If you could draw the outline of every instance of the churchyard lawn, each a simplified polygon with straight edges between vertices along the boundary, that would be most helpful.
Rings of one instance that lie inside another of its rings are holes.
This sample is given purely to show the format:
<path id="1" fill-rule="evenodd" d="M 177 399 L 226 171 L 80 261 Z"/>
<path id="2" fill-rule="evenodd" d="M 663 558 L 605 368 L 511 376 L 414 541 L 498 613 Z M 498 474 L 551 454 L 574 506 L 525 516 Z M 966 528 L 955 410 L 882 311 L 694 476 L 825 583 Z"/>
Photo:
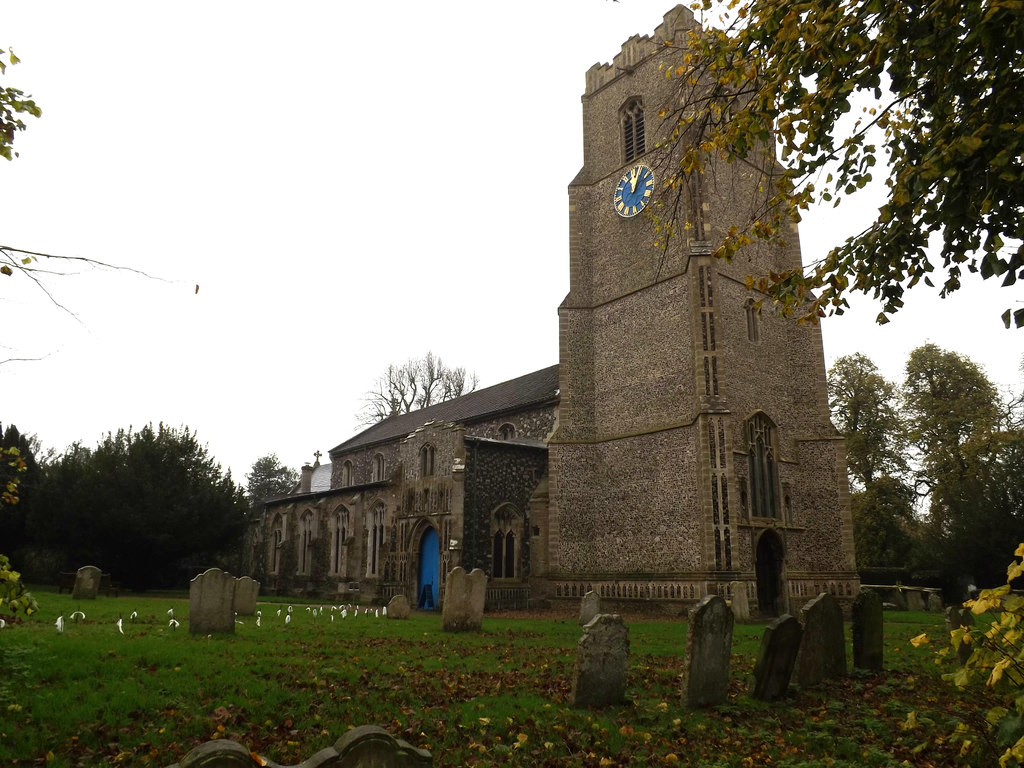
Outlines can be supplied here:
<path id="1" fill-rule="evenodd" d="M 291 623 L 285 623 L 288 603 L 260 603 L 261 617 L 241 617 L 234 636 L 190 636 L 187 599 L 123 597 L 74 602 L 69 596 L 37 591 L 40 613 L 0 632 L 0 766 L 167 766 L 207 739 L 229 738 L 281 764 L 296 764 L 337 740 L 350 727 L 373 723 L 433 754 L 435 766 L 494 765 L 553 766 L 697 765 L 706 766 L 938 766 L 994 764 L 993 753 L 978 743 L 968 757 L 960 757 L 962 742 L 951 738 L 958 720 L 984 731 L 985 691 L 962 694 L 940 678 L 952 662 L 934 663 L 935 645 L 914 648 L 909 640 L 925 630 L 934 638 L 946 634 L 940 614 L 886 612 L 885 673 L 857 673 L 769 704 L 751 699 L 746 693 L 764 624 L 736 624 L 728 703 L 708 711 L 685 711 L 680 703 L 686 623 L 628 619 L 631 650 L 625 705 L 596 711 L 571 709 L 568 705 L 580 628 L 575 619 L 485 617 L 481 633 L 442 634 L 440 613 L 416 613 L 404 622 L 327 610 L 314 618 L 311 605 L 295 603 Z M 86 614 L 83 621 L 70 618 L 78 608 Z M 181 624 L 170 628 L 168 609 Z M 63 634 L 54 624 L 63 615 Z"/>

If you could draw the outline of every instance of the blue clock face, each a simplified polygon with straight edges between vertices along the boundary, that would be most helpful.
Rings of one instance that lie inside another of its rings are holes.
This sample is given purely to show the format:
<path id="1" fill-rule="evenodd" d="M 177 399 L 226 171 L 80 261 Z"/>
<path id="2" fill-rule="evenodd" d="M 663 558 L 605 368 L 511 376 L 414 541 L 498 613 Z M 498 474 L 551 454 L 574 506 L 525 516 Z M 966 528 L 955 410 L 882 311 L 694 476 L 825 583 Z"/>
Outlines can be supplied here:
<path id="1" fill-rule="evenodd" d="M 646 208 L 652 198 L 654 186 L 654 178 L 652 170 L 646 164 L 637 164 L 630 168 L 621 178 L 616 186 L 613 201 L 616 212 L 621 216 L 627 218 L 635 216 Z"/>

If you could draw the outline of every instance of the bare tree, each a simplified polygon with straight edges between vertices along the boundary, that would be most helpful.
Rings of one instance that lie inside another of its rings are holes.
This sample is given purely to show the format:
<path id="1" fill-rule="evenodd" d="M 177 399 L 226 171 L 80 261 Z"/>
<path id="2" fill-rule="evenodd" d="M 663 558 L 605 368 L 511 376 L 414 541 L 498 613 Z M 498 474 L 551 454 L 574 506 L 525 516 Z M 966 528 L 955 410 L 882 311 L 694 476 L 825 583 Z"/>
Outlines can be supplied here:
<path id="1" fill-rule="evenodd" d="M 364 398 L 364 406 L 358 415 L 361 424 L 370 425 L 397 414 L 406 413 L 450 400 L 473 391 L 479 382 L 476 373 L 467 373 L 465 367 L 448 367 L 441 358 L 428 351 L 423 357 L 410 359 L 403 364 L 391 364 L 376 380 Z"/>

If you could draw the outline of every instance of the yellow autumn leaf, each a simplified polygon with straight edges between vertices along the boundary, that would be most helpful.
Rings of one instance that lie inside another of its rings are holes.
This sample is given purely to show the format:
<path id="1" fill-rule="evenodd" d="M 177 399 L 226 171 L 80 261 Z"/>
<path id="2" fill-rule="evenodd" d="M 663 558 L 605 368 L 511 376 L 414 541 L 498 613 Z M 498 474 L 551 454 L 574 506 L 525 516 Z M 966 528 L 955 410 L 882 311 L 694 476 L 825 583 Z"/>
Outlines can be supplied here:
<path id="1" fill-rule="evenodd" d="M 910 642 L 915 648 L 927 643 L 930 642 L 926 632 L 919 635 L 911 639 Z"/>

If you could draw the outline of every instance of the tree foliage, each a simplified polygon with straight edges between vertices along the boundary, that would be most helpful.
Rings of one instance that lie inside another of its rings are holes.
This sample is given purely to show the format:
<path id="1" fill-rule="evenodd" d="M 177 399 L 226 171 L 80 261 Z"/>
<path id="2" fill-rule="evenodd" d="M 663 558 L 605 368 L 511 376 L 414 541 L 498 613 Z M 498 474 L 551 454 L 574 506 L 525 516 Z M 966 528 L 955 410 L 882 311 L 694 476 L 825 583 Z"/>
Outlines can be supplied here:
<path id="1" fill-rule="evenodd" d="M 42 115 L 41 110 L 35 103 L 30 96 L 26 96 L 20 89 L 8 86 L 0 87 L 0 155 L 11 161 L 18 154 L 11 149 L 17 132 L 25 130 L 26 125 L 20 116 L 27 115 L 38 117 Z M 20 61 L 12 50 L 6 50 L 0 49 L 0 75 L 6 74 L 7 66 L 16 64 Z"/>
<path id="2" fill-rule="evenodd" d="M 272 453 L 258 459 L 254 462 L 250 471 L 246 476 L 246 494 L 251 504 L 270 497 L 283 495 L 289 492 L 299 480 L 299 474 L 296 470 L 282 465 L 276 454 Z"/>
<path id="3" fill-rule="evenodd" d="M 109 433 L 93 450 L 76 444 L 42 470 L 40 493 L 46 513 L 32 516 L 28 525 L 36 542 L 64 552 L 66 567 L 75 568 L 89 562 L 111 572 L 127 586 L 136 589 L 180 584 L 183 575 L 178 569 L 185 565 L 204 566 L 218 563 L 223 553 L 236 545 L 244 526 L 247 506 L 242 492 L 186 426 L 178 430 L 161 424 Z"/>
<path id="4" fill-rule="evenodd" d="M 870 294 L 882 303 L 879 323 L 902 306 L 904 291 L 922 282 L 940 284 L 942 297 L 958 289 L 966 271 L 1011 285 L 1024 274 L 1024 109 L 1024 19 L 1019 0 L 941 1 L 926 5 L 876 0 L 792 3 L 787 0 L 702 0 L 703 11 L 721 13 L 721 27 L 694 27 L 665 74 L 678 79 L 677 99 L 660 110 L 674 128 L 665 147 L 675 162 L 666 187 L 677 195 L 716 158 L 745 163 L 761 175 L 764 198 L 746 223 L 726 233 L 715 254 L 728 259 L 754 239 L 784 239 L 789 219 L 795 221 L 814 203 L 839 201 L 868 185 L 876 166 L 886 166 L 887 197 L 872 225 L 838 245 L 810 268 L 765 276 L 756 287 L 768 291 L 784 313 L 800 312 L 803 320 L 843 311 L 849 290 Z M 663 223 L 672 235 L 679 198 L 671 195 Z M 1011 313 L 1017 326 L 1024 325 L 1024 308 Z M 782 166 L 764 157 L 774 147 Z"/>
<path id="5" fill-rule="evenodd" d="M 30 468 L 28 452 L 24 450 L 26 443 L 14 427 L 9 427 L 0 446 L 0 467 L 3 471 L 0 475 L 0 514 L 6 518 L 20 501 L 20 482 L 22 477 Z M 30 615 L 38 609 L 35 599 L 25 588 L 19 572 L 13 570 L 7 556 L 0 554 L 0 610 L 8 610 L 14 613 L 23 611 Z M 10 540 L 0 541 L 5 547 L 10 545 Z"/>
<path id="6" fill-rule="evenodd" d="M 907 471 L 903 425 L 898 408 L 898 393 L 896 385 L 885 379 L 871 360 L 861 353 L 838 358 L 828 373 L 831 413 L 834 424 L 846 438 L 848 469 L 855 486 L 862 489 L 882 475 L 899 476 Z"/>
<path id="7" fill-rule="evenodd" d="M 464 367 L 451 367 L 444 363 L 441 358 L 429 351 L 421 358 L 412 358 L 403 364 L 391 364 L 375 382 L 372 389 L 364 396 L 364 406 L 359 416 L 360 422 L 369 425 L 394 415 L 409 412 L 453 399 L 473 391 L 479 380 L 475 373 L 468 373 Z"/>

